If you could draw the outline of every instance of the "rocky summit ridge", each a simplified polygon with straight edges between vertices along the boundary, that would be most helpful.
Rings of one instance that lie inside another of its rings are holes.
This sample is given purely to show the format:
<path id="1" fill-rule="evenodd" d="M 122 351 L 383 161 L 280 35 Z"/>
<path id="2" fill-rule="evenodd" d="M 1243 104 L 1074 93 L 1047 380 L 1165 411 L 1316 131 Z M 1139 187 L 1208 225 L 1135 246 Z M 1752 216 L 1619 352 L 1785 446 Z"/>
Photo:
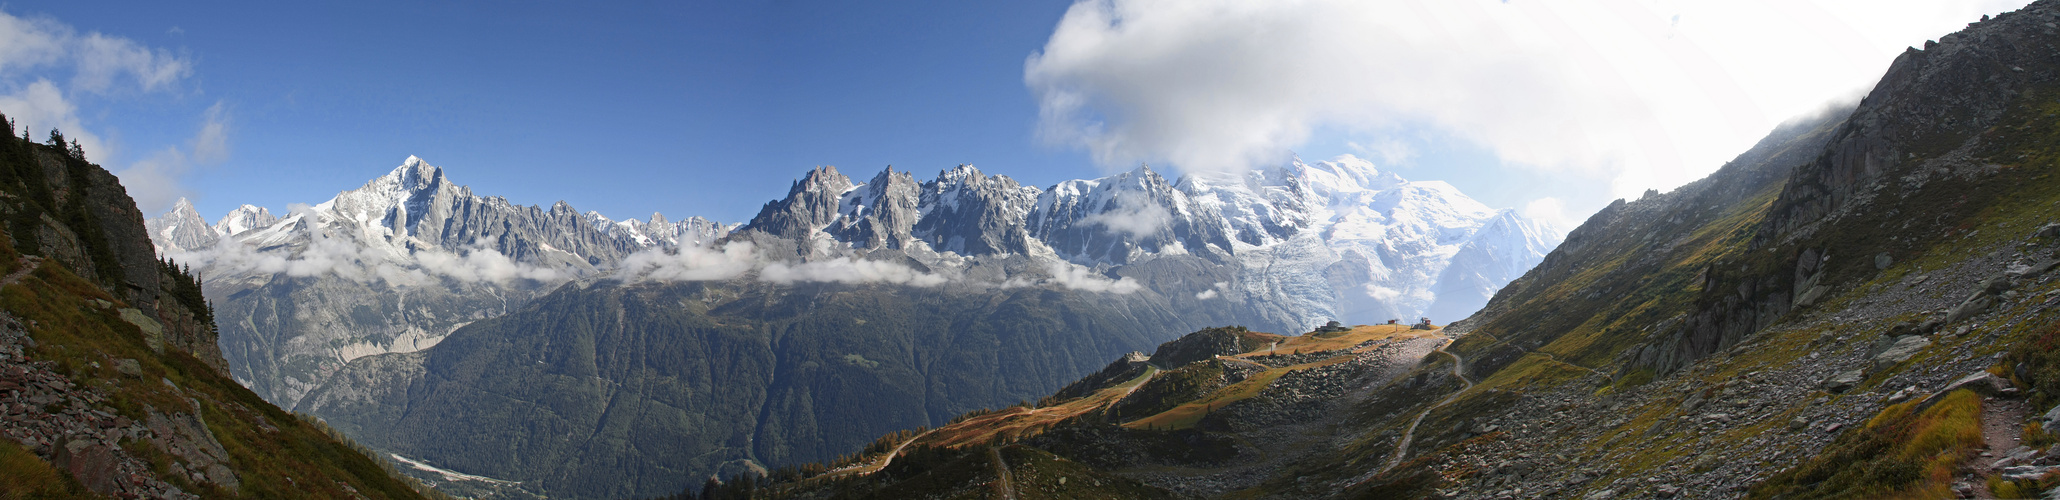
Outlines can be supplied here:
<path id="1" fill-rule="evenodd" d="M 344 363 L 372 353 L 419 351 L 466 323 L 501 314 L 568 280 L 614 277 L 633 254 L 652 254 L 637 266 L 689 248 L 728 248 L 731 242 L 749 242 L 751 260 L 795 262 L 851 260 L 917 264 L 919 276 L 977 277 L 990 285 L 1054 281 L 1093 287 L 1117 286 L 1122 270 L 1162 257 L 1242 270 L 1162 292 L 1240 303 L 1245 323 L 1286 327 L 1343 318 L 1367 322 L 1426 314 L 1464 315 L 1558 242 L 1557 232 L 1508 210 L 1492 210 L 1440 182 L 1413 183 L 1350 156 L 1318 164 L 1298 161 L 1241 175 L 1166 177 L 1146 167 L 1098 179 L 1066 181 L 1045 190 L 963 164 L 924 182 L 891 167 L 860 184 L 829 166 L 811 170 L 745 225 L 723 225 L 699 217 L 618 221 L 559 202 L 548 208 L 515 205 L 502 198 L 476 195 L 422 159 L 410 156 L 400 167 L 328 201 L 277 217 L 262 207 L 242 206 L 209 225 L 184 200 L 147 224 L 161 254 L 195 268 L 226 316 L 248 319 L 225 323 L 222 342 L 238 377 L 274 400 L 289 405 Z M 414 306 L 377 299 L 398 292 Z M 1032 264 L 1001 264 L 1013 258 L 1031 259 Z"/>

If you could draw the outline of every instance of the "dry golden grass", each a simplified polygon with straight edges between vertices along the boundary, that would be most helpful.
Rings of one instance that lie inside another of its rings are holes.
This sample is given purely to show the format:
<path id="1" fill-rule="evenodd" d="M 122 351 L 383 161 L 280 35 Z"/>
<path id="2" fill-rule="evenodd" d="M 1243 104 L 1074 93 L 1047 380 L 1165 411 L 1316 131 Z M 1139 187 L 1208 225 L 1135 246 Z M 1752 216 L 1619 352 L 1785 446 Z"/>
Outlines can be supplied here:
<path id="1" fill-rule="evenodd" d="M 1150 369 L 1144 374 L 1122 384 L 1103 389 L 1089 396 L 1042 408 L 1012 407 L 941 427 L 918 439 L 912 446 L 929 446 L 955 448 L 991 443 L 997 439 L 1010 440 L 1033 436 L 1062 421 L 1104 408 L 1125 396 L 1156 374 L 1157 369 Z"/>

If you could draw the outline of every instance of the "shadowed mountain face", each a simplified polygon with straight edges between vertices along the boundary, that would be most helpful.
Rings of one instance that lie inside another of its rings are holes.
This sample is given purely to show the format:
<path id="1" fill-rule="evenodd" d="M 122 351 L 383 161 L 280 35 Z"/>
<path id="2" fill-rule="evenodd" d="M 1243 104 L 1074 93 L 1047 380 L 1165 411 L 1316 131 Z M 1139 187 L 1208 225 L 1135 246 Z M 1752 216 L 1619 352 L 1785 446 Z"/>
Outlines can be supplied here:
<path id="1" fill-rule="evenodd" d="M 625 285 L 603 282 L 567 286 L 513 314 L 469 325 L 424 352 L 373 356 L 347 366 L 332 382 L 304 397 L 298 410 L 323 415 L 331 424 L 375 447 L 474 474 L 525 480 L 525 485 L 560 496 L 600 498 L 664 493 L 716 471 L 735 473 L 752 463 L 775 465 L 830 459 L 893 429 L 937 424 L 966 411 L 1031 399 L 1104 364 L 1109 353 L 1151 343 L 1162 329 L 1226 321 L 1228 317 L 1174 311 L 1145 295 L 1112 295 L 1031 288 L 976 294 L 946 288 L 918 290 L 878 285 L 807 284 L 784 287 L 706 283 Z"/>

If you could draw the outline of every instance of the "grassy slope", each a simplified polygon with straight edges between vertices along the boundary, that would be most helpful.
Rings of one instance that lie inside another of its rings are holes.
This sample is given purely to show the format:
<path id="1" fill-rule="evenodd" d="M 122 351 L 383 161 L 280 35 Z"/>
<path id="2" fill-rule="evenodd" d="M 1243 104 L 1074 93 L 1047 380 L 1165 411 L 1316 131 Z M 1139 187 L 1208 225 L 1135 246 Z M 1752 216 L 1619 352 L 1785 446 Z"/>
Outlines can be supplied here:
<path id="1" fill-rule="evenodd" d="M 202 419 L 229 453 L 232 469 L 241 477 L 240 495 L 247 498 L 353 498 L 343 485 L 371 498 L 419 498 L 419 494 L 393 478 L 376 462 L 261 399 L 232 380 L 220 376 L 191 355 L 168 350 L 165 355 L 152 354 L 137 327 L 122 321 L 114 312 L 121 304 L 94 286 L 49 260 L 20 283 L 0 289 L 0 307 L 34 324 L 29 333 L 38 343 L 28 354 L 30 358 L 56 363 L 56 371 L 65 374 L 75 383 L 103 392 L 120 415 L 137 421 L 147 420 L 147 407 L 158 411 L 191 411 L 189 399 L 199 402 Z M 212 497 L 234 496 L 216 486 L 197 485 L 168 471 L 173 459 L 145 442 L 124 442 L 125 447 L 151 460 L 161 477 L 186 490 Z M 141 378 L 122 376 L 114 371 L 114 359 L 138 359 L 144 374 Z M 117 307 L 101 309 L 88 304 L 93 298 L 117 303 Z M 12 262 L 14 254 L 11 248 L 0 249 L 0 258 Z"/>

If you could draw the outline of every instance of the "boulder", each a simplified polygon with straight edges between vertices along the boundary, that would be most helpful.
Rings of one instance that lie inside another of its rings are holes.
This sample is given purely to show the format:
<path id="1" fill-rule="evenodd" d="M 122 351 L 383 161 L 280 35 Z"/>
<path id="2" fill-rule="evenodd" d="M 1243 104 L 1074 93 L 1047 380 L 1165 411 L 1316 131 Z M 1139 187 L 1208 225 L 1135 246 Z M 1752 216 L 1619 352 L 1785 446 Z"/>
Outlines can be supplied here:
<path id="1" fill-rule="evenodd" d="M 1900 363 L 1909 359 L 1932 343 L 1928 338 L 1921 336 L 1905 336 L 1898 339 L 1886 350 L 1878 354 L 1871 359 L 1872 372 L 1879 372 L 1891 368 Z"/>
<path id="2" fill-rule="evenodd" d="M 1898 391 L 1887 398 L 1886 402 L 1890 404 L 1895 404 L 1903 402 L 1920 393 L 1920 389 L 1916 386 L 1912 385 Z"/>
<path id="3" fill-rule="evenodd" d="M 1893 265 L 1894 260 L 1887 252 L 1878 254 L 1875 258 L 1875 267 L 1879 270 L 1884 270 Z"/>
<path id="4" fill-rule="evenodd" d="M 137 327 L 143 335 L 147 344 L 153 352 L 160 354 L 164 353 L 164 329 L 163 325 L 140 310 L 135 308 L 122 308 L 117 311 L 121 319 Z"/>
<path id="5" fill-rule="evenodd" d="M 1938 392 L 1947 393 L 1960 389 L 1967 389 L 1986 396 L 2014 396 L 2019 392 L 2008 380 L 1995 376 L 1984 369 L 1963 377 L 1949 384 Z"/>
<path id="6" fill-rule="evenodd" d="M 1988 294 L 1976 293 L 1968 298 L 1949 312 L 1946 318 L 1946 322 L 1953 323 L 1973 317 L 1993 305 L 1994 301 Z"/>
<path id="7" fill-rule="evenodd" d="M 1851 389 L 1864 380 L 1864 373 L 1860 368 L 1839 373 L 1826 380 L 1822 383 L 1822 387 L 1830 392 L 1837 393 L 1841 393 Z"/>
<path id="8" fill-rule="evenodd" d="M 2060 467 L 2044 466 L 2012 466 L 1998 470 L 1999 474 L 2005 479 L 2015 481 L 2036 481 L 2060 469 Z"/>
<path id="9" fill-rule="evenodd" d="M 132 377 L 142 377 L 142 371 L 138 360 L 131 358 L 122 358 L 114 361 L 114 367 L 117 372 Z"/>
<path id="10" fill-rule="evenodd" d="M 81 485 L 94 492 L 104 494 L 111 494 L 116 492 L 120 486 L 119 480 L 121 475 L 118 469 L 118 460 L 113 451 L 105 445 L 95 441 L 83 439 L 76 439 L 56 448 L 54 462 L 73 476 Z"/>
<path id="11" fill-rule="evenodd" d="M 2042 415 L 2042 427 L 2049 432 L 2053 432 L 2060 431 L 2060 405 L 2057 405 Z M 2060 447 L 2056 447 L 2055 450 L 2060 450 Z"/>

